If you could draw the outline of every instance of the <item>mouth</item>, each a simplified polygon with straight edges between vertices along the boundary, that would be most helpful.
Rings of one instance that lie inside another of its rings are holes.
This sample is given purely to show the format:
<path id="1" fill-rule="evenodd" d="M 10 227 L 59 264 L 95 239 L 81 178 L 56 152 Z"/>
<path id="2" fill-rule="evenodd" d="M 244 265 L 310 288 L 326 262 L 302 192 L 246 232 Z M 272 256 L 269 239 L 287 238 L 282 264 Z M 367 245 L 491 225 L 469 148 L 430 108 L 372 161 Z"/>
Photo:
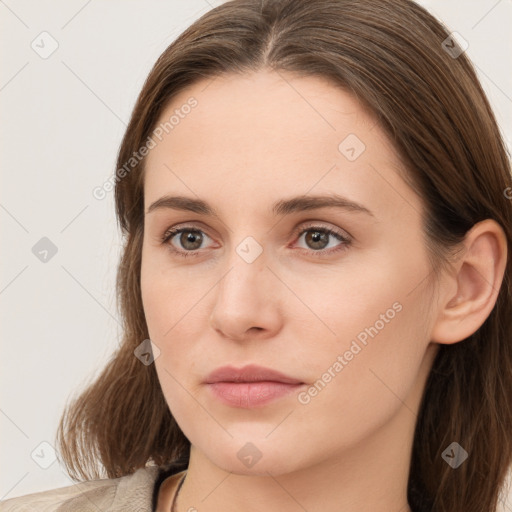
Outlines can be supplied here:
<path id="1" fill-rule="evenodd" d="M 284 397 L 301 388 L 305 383 L 299 379 L 294 378 L 272 369 L 254 365 L 248 365 L 238 369 L 232 366 L 225 366 L 217 369 L 210 373 L 205 382 L 212 395 L 226 405 L 241 408 L 251 408 L 263 406 L 280 398 Z"/>
<path id="2" fill-rule="evenodd" d="M 231 406 L 241 408 L 251 408 L 263 406 L 287 395 L 303 387 L 304 384 L 288 384 L 280 382 L 266 381 L 259 381 L 255 382 L 218 382 L 207 384 L 207 386 L 215 397 L 225 404 Z"/>

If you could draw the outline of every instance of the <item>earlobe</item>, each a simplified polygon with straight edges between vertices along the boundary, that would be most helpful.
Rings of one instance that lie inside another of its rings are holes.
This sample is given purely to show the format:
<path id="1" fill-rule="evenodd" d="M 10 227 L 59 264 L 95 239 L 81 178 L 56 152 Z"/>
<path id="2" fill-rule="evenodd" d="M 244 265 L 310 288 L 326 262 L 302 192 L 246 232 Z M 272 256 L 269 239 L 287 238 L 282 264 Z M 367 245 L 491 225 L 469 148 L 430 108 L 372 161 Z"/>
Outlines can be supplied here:
<path id="1" fill-rule="evenodd" d="M 464 340 L 478 330 L 488 317 L 495 305 L 503 280 L 507 259 L 507 238 L 502 228 L 495 220 L 487 219 L 474 225 L 467 233 L 464 242 L 464 251 L 454 266 L 454 272 L 445 278 L 444 289 L 447 290 L 441 298 L 437 317 L 432 330 L 430 339 L 434 342 L 444 344 L 451 344 Z"/>

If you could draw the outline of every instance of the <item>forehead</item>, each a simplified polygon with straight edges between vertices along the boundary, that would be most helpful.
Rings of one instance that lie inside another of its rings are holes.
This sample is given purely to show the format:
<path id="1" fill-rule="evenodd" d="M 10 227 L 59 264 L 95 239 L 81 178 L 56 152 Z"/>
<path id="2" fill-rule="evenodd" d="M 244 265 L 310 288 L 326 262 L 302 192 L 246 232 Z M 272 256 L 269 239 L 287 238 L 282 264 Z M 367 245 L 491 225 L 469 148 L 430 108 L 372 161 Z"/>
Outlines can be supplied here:
<path id="1" fill-rule="evenodd" d="M 231 74 L 202 80 L 193 84 L 174 97 L 163 111 L 157 123 L 164 139 L 169 139 L 166 149 L 172 149 L 176 155 L 184 144 L 195 145 L 201 142 L 217 148 L 249 152 L 253 148 L 258 148 L 263 145 L 270 149 L 278 146 L 281 151 L 293 146 L 294 151 L 298 150 L 299 141 L 305 145 L 304 150 L 317 147 L 322 138 L 326 149 L 343 136 L 345 129 L 363 132 L 376 125 L 373 118 L 354 97 L 344 90 L 323 78 L 309 76 L 299 77 L 283 72 L 261 71 L 245 75 Z M 148 156 L 149 162 L 161 151 L 157 149 Z M 193 100 L 196 104 L 192 109 L 188 106 Z M 164 124 L 172 119 L 171 126 Z"/>
<path id="2" fill-rule="evenodd" d="M 372 202 L 376 209 L 389 207 L 390 201 L 402 200 L 412 193 L 395 171 L 402 165 L 390 142 L 377 124 L 374 117 L 348 92 L 320 77 L 300 77 L 281 72 L 260 72 L 247 75 L 227 75 L 202 80 L 181 91 L 165 108 L 155 128 L 160 127 L 160 139 L 153 137 L 157 145 L 149 152 L 146 161 L 145 192 L 145 207 L 164 193 L 217 198 L 219 210 L 224 205 L 236 205 L 241 208 L 256 208 L 257 198 L 267 198 L 268 202 L 292 195 L 325 193 L 331 191 L 345 195 L 363 203 Z"/>

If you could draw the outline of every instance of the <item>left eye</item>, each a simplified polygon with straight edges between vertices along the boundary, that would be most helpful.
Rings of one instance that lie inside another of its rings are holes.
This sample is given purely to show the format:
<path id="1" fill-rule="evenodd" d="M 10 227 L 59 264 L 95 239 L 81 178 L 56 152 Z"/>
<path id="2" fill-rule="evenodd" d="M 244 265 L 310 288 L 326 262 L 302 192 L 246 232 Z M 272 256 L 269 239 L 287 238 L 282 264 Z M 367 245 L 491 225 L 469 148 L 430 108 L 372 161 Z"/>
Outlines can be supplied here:
<path id="1" fill-rule="evenodd" d="M 299 231 L 297 235 L 299 241 L 305 234 L 304 241 L 311 247 L 300 248 L 320 257 L 326 253 L 331 253 L 346 249 L 351 244 L 351 239 L 341 233 L 325 227 L 319 226 L 309 226 Z M 198 251 L 205 237 L 210 238 L 204 231 L 190 227 L 168 229 L 161 238 L 162 243 L 168 246 L 172 253 L 183 257 L 196 256 L 201 255 Z M 329 244 L 329 238 L 335 237 L 341 243 L 333 249 L 325 249 Z M 185 250 L 176 248 L 171 240 L 180 234 L 178 241 Z"/>
<path id="2" fill-rule="evenodd" d="M 309 248 L 319 249 L 323 251 L 327 247 L 329 239 L 333 237 L 339 241 L 341 246 L 345 246 L 349 245 L 350 241 L 349 239 L 340 233 L 331 229 L 318 226 L 313 226 L 302 230 L 299 234 L 299 241 L 304 234 L 304 240 L 306 244 L 310 244 Z"/>

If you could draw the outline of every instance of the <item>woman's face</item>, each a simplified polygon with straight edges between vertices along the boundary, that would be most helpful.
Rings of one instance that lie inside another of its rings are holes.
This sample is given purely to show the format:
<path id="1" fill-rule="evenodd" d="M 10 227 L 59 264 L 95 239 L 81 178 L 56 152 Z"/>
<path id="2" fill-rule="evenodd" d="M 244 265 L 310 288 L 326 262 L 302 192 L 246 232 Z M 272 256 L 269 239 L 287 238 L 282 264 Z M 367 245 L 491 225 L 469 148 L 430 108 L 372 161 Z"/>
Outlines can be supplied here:
<path id="1" fill-rule="evenodd" d="M 145 190 L 145 217 L 141 283 L 144 310 L 151 340 L 157 347 L 155 363 L 162 390 L 173 416 L 194 447 L 216 465 L 228 471 L 246 474 L 284 473 L 329 460 L 334 462 L 361 441 L 400 442 L 404 455 L 412 438 L 418 405 L 437 345 L 430 343 L 429 291 L 427 285 L 430 270 L 422 236 L 420 199 L 396 173 L 401 164 L 379 126 L 349 94 L 319 78 L 293 77 L 286 73 L 260 72 L 252 75 L 225 76 L 198 82 L 175 97 L 160 119 L 146 163 Z M 205 382 L 211 371 L 227 364 L 239 368 L 251 363 L 277 370 L 303 383 L 270 401 L 258 401 L 258 393 L 241 396 L 239 404 L 221 400 Z M 195 211 L 162 205 L 148 209 L 163 196 L 179 196 L 209 205 Z M 362 207 L 318 206 L 336 195 Z M 169 229 L 186 229 L 161 243 Z"/>

